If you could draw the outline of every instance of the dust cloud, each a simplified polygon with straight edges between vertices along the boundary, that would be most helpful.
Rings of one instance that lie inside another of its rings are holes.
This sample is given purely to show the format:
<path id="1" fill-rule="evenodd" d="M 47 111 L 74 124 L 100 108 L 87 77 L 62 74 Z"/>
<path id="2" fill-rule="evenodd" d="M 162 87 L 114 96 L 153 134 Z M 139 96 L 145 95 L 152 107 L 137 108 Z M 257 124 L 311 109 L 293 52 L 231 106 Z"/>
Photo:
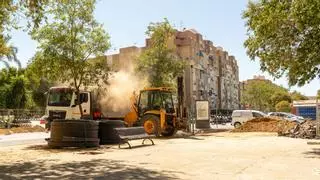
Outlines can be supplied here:
<path id="1" fill-rule="evenodd" d="M 137 77 L 134 73 L 122 70 L 121 71 L 115 72 L 110 76 L 108 81 L 109 85 L 106 86 L 106 90 L 104 94 L 103 98 L 101 98 L 100 103 L 101 109 L 104 115 L 110 117 L 122 117 L 130 111 L 131 104 L 131 99 L 134 92 L 137 96 L 140 90 L 147 86 L 147 81 Z"/>

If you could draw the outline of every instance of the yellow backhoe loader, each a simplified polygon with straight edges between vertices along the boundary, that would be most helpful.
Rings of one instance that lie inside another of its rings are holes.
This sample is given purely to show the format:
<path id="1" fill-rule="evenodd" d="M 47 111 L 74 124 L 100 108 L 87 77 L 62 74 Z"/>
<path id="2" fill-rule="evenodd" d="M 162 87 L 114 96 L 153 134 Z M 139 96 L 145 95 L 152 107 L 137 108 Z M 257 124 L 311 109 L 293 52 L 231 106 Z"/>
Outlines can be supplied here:
<path id="1" fill-rule="evenodd" d="M 141 90 L 138 96 L 134 95 L 131 98 L 131 104 L 132 102 L 131 111 L 125 117 L 124 119 L 128 126 L 143 126 L 147 134 L 154 134 L 157 136 L 172 136 L 178 130 L 185 127 L 177 117 L 176 112 L 173 101 L 173 90 L 169 88 L 163 87 L 158 88 L 146 88 L 143 90 Z"/>

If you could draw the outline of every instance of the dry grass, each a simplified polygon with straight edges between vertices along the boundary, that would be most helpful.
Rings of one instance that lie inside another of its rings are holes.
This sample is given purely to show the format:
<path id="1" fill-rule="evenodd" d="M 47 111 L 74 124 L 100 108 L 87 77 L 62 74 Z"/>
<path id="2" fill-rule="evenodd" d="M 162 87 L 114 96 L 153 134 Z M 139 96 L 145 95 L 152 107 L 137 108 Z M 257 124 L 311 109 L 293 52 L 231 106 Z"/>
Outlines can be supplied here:
<path id="1" fill-rule="evenodd" d="M 37 132 L 43 132 L 46 130 L 43 127 L 39 126 L 35 126 L 33 127 L 15 127 L 8 129 L 0 129 L 0 135 L 7 135 L 15 133 L 22 133 Z"/>

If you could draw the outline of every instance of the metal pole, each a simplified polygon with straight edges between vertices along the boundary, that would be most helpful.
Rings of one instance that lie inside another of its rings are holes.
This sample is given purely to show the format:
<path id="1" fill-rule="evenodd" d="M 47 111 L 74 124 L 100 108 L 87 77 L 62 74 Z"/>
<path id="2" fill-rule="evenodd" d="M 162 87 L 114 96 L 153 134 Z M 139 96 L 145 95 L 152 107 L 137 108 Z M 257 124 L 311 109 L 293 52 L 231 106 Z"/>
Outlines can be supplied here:
<path id="1" fill-rule="evenodd" d="M 218 129 L 218 121 L 217 123 L 218 119 L 218 102 L 216 102 L 216 114 L 215 118 L 216 122 L 216 126 Z M 216 99 L 218 99 L 218 97 L 215 93 Z"/>
<path id="2" fill-rule="evenodd" d="M 316 127 L 316 135 L 319 139 L 320 137 L 320 114 L 319 114 L 320 112 L 319 107 L 320 109 L 319 99 L 317 96 L 316 101 L 316 122 L 317 120 Z"/>

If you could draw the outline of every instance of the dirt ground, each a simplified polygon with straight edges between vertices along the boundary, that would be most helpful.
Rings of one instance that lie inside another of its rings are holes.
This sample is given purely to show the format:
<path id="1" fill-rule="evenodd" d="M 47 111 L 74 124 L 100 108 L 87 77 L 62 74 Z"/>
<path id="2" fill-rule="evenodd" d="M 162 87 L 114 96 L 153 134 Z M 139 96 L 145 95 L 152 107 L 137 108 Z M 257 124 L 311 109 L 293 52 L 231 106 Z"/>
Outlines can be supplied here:
<path id="1" fill-rule="evenodd" d="M 8 129 L 0 129 L 0 135 L 7 135 L 15 133 L 21 133 L 36 132 L 45 132 L 45 129 L 44 128 L 40 126 L 36 126 L 30 127 L 26 126 L 28 127 L 15 127 Z"/>
<path id="2" fill-rule="evenodd" d="M 284 120 L 271 118 L 267 117 L 263 117 L 265 118 L 257 118 L 246 122 L 238 128 L 231 130 L 234 132 L 279 132 L 283 133 L 287 132 L 291 129 L 293 129 L 296 125 L 296 123 L 291 121 Z"/>
<path id="3" fill-rule="evenodd" d="M 37 178 L 48 179 L 135 179 L 211 179 L 241 179 L 246 180 L 255 179 L 309 179 L 320 180 L 320 145 L 307 145 L 310 140 L 281 137 L 277 137 L 275 133 L 240 133 L 221 132 L 181 138 L 163 139 L 155 139 L 155 146 L 139 146 L 141 141 L 137 140 L 132 142 L 133 145 L 139 145 L 132 149 L 120 149 L 116 146 L 103 146 L 99 148 L 87 149 L 48 149 L 46 144 L 39 144 L 19 146 L 0 147 L 0 179 L 33 179 Z"/>

